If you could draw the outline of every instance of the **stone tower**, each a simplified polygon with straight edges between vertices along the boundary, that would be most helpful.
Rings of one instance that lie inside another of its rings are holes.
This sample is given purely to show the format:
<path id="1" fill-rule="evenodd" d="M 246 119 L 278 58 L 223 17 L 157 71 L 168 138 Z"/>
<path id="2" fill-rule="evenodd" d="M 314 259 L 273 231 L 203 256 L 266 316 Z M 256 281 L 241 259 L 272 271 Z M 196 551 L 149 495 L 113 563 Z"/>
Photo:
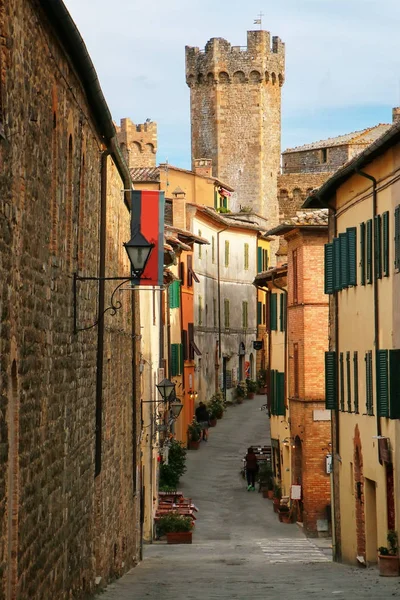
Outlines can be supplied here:
<path id="1" fill-rule="evenodd" d="M 204 50 L 194 47 L 186 47 L 186 82 L 190 88 L 192 161 L 203 156 L 213 160 L 213 175 L 228 183 L 236 190 L 231 199 L 231 210 L 239 210 L 241 206 L 248 206 L 268 218 L 271 225 L 278 224 L 277 178 L 280 167 L 281 111 L 281 87 L 284 81 L 285 47 L 278 37 L 272 37 L 272 45 L 269 31 L 247 31 L 247 47 L 233 46 L 223 38 L 214 38 L 208 41 Z"/>
<path id="2" fill-rule="evenodd" d="M 135 125 L 128 117 L 121 120 L 121 127 L 116 127 L 118 139 L 125 159 L 129 168 L 156 167 L 157 137 L 157 123 L 148 120 L 143 124 Z"/>

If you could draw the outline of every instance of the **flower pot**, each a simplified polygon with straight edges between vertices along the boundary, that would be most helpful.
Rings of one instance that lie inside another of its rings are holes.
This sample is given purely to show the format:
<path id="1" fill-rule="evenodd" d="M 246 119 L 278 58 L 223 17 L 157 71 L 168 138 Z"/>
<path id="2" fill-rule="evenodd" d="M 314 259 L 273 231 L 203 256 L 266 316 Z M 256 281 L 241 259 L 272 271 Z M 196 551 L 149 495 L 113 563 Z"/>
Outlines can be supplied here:
<path id="1" fill-rule="evenodd" d="M 283 523 L 287 523 L 287 524 L 292 522 L 292 519 L 290 511 L 284 511 L 278 510 L 279 521 Z"/>
<path id="2" fill-rule="evenodd" d="M 243 402 L 243 397 L 238 396 L 237 399 L 237 404 L 242 404 Z"/>
<path id="3" fill-rule="evenodd" d="M 249 399 L 254 399 L 255 393 L 253 392 L 248 392 L 247 397 Z"/>
<path id="4" fill-rule="evenodd" d="M 380 576 L 389 577 L 394 577 L 399 576 L 399 555 L 383 555 L 379 554 L 379 572 Z"/>
<path id="5" fill-rule="evenodd" d="M 267 498 L 271 497 L 269 495 L 270 491 L 266 489 L 262 489 L 262 494 L 263 498 Z"/>
<path id="6" fill-rule="evenodd" d="M 199 448 L 200 444 L 200 440 L 195 441 L 193 440 L 189 440 L 188 447 L 189 449 L 193 450 L 197 450 Z"/>
<path id="7" fill-rule="evenodd" d="M 267 490 L 267 498 L 269 499 L 273 499 L 273 490 Z"/>
<path id="8" fill-rule="evenodd" d="M 217 418 L 213 418 L 215 419 L 210 419 L 209 424 L 210 427 L 215 427 L 217 424 Z"/>
<path id="9" fill-rule="evenodd" d="M 266 386 L 264 387 L 260 387 L 258 393 L 259 395 L 263 395 L 267 394 L 267 390 Z"/>
<path id="10" fill-rule="evenodd" d="M 192 544 L 192 531 L 186 531 L 184 532 L 172 532 L 166 533 L 167 543 L 170 544 Z"/>

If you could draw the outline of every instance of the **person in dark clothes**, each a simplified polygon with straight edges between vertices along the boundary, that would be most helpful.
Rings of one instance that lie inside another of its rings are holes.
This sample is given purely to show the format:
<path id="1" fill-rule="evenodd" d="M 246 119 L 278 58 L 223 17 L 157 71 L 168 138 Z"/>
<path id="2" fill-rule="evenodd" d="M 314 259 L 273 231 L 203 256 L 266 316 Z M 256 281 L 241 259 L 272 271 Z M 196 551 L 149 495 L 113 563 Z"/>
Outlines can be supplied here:
<path id="1" fill-rule="evenodd" d="M 250 491 L 255 491 L 255 484 L 256 474 L 258 470 L 258 464 L 257 457 L 252 447 L 249 447 L 247 453 L 245 457 L 246 465 L 246 474 L 248 487 L 247 490 Z"/>
<path id="2" fill-rule="evenodd" d="M 201 425 L 202 429 L 202 439 L 207 442 L 208 436 L 209 418 L 209 414 L 205 405 L 201 400 L 195 412 L 197 422 Z"/>

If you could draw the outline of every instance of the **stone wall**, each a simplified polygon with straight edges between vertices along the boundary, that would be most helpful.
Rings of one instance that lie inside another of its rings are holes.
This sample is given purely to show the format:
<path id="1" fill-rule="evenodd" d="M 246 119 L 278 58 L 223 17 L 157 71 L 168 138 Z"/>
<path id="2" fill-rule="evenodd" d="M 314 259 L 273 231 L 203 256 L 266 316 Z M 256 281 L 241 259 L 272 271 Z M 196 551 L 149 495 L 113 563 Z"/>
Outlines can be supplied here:
<path id="1" fill-rule="evenodd" d="M 278 222 L 278 210 L 276 194 L 280 157 L 281 87 L 284 81 L 284 45 L 277 36 L 273 38 L 272 49 L 269 31 L 248 31 L 247 36 L 247 48 L 232 46 L 223 38 L 213 38 L 207 44 L 204 51 L 191 47 L 186 47 L 186 81 L 190 88 L 191 98 L 192 160 L 201 157 L 212 159 L 214 175 L 225 181 L 236 190 L 230 200 L 230 208 L 235 211 L 242 206 L 250 206 L 255 211 L 269 218 L 271 226 Z"/>
<path id="2" fill-rule="evenodd" d="M 365 148 L 369 144 L 357 144 L 356 149 L 351 152 L 353 148 L 350 144 L 345 144 L 329 147 L 324 147 L 300 151 L 285 151 L 282 155 L 282 171 L 284 174 L 291 173 L 297 173 L 302 172 L 315 173 L 326 172 L 333 173 L 346 162 L 351 158 L 352 154 L 357 154 Z"/>
<path id="3" fill-rule="evenodd" d="M 304 202 L 313 189 L 319 188 L 332 174 L 328 172 L 318 173 L 299 172 L 299 173 L 282 174 L 278 176 L 278 185 L 279 215 L 280 221 L 287 219 L 294 216 L 298 210 L 300 210 Z"/>
<path id="4" fill-rule="evenodd" d="M 77 334 L 73 334 L 73 271 L 89 276 L 98 275 L 102 142 L 91 119 L 86 97 L 72 67 L 37 5 L 26 0 L 9 0 L 6 13 L 0 11 L 2 73 L 1 84 L 1 117 L 5 138 L 0 140 L 0 364 L 0 600 L 39 600 L 81 598 L 94 590 L 96 576 L 104 582 L 130 567 L 137 556 L 137 504 L 133 486 L 132 422 L 132 369 L 131 319 L 128 302 L 117 316 L 106 320 L 103 399 L 103 445 L 101 474 L 94 479 L 96 392 L 97 328 Z M 120 245 L 129 237 L 129 212 L 123 203 L 122 183 L 109 159 L 107 260 L 110 274 L 118 275 L 127 268 Z M 78 326 L 92 325 L 97 317 L 98 283 L 79 283 L 78 298 Z"/>

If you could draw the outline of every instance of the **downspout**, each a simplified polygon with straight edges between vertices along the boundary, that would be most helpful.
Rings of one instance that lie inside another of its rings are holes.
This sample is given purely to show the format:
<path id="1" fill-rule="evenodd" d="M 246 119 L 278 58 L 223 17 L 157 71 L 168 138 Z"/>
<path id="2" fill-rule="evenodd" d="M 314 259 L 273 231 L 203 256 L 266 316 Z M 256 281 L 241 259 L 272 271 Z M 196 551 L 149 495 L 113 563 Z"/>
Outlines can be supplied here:
<path id="1" fill-rule="evenodd" d="M 107 167 L 108 151 L 104 151 L 101 156 L 100 179 L 100 223 L 99 246 L 99 280 L 98 303 L 98 315 L 102 315 L 98 322 L 97 349 L 96 380 L 96 398 L 95 421 L 95 477 L 99 475 L 101 471 L 102 455 L 102 410 L 103 388 L 104 339 L 104 318 L 105 296 L 105 265 L 106 243 L 106 227 L 107 205 Z"/>
<path id="2" fill-rule="evenodd" d="M 378 279 L 376 275 L 376 258 L 375 260 L 376 252 L 375 244 L 374 242 L 373 269 L 374 278 L 373 276 L 374 296 L 374 337 L 375 353 L 380 349 L 379 338 L 379 304 L 378 283 Z M 372 214 L 372 222 L 375 231 L 375 218 L 377 215 L 377 180 L 371 175 L 360 170 L 356 169 L 356 173 L 361 176 L 366 178 L 372 182 L 373 209 Z M 378 410 L 376 406 L 376 423 L 377 437 L 381 436 L 381 422 Z"/>

